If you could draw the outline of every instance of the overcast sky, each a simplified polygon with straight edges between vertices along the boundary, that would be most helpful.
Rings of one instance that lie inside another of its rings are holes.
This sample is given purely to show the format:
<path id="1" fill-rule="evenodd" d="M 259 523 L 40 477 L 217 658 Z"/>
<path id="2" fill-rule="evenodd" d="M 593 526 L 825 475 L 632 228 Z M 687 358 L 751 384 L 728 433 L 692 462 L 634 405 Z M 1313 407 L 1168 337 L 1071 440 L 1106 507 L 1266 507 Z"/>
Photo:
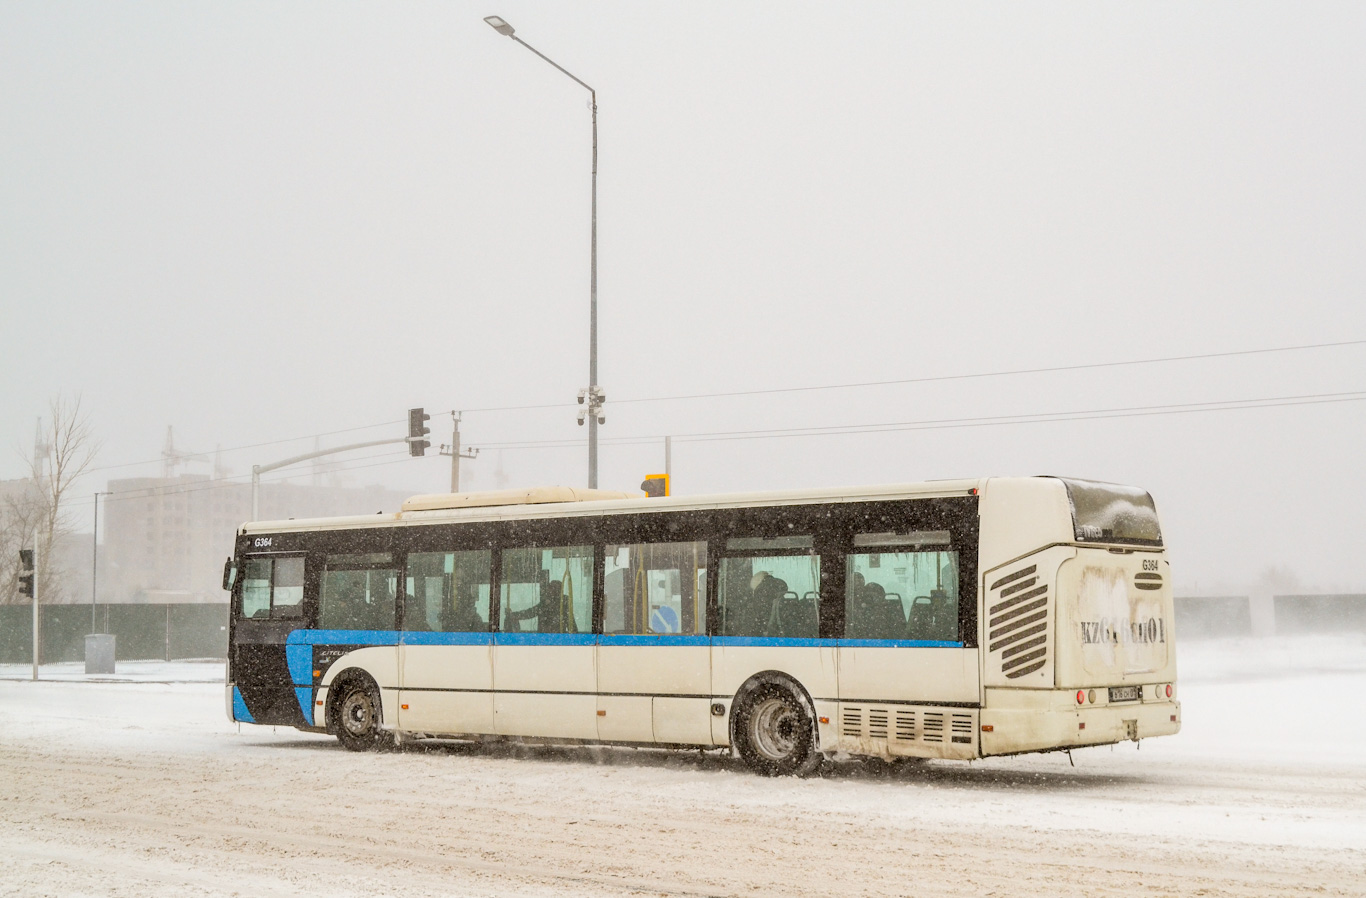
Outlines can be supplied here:
<path id="1" fill-rule="evenodd" d="M 403 435 L 406 408 L 425 405 L 448 440 L 449 409 L 464 409 L 463 439 L 483 452 L 465 467 L 465 487 L 586 482 L 586 429 L 575 425 L 574 393 L 587 384 L 590 116 L 587 91 L 481 21 L 499 13 L 529 42 L 599 91 L 600 379 L 608 395 L 600 485 L 630 490 L 663 465 L 663 434 L 672 434 L 676 494 L 1056 472 L 1138 485 L 1157 498 L 1182 593 L 1239 590 L 1274 566 L 1316 589 L 1366 589 L 1360 524 L 1365 492 L 1366 328 L 1366 7 L 1358 3 L 1099 4 L 493 3 L 1 3 L 0 21 L 0 479 L 18 477 L 50 397 L 80 393 L 104 445 L 83 493 L 116 478 L 157 474 L 167 425 L 183 448 L 222 453 L 233 473 L 322 445 Z M 449 462 L 392 448 L 348 457 L 346 481 L 428 493 L 448 488 Z M 1011 424 L 1001 418 L 1246 400 L 1259 407 Z M 981 425 L 726 440 L 696 434 L 964 420 Z M 906 384 L 666 401 L 659 397 L 908 380 Z M 1074 366 L 1338 343 L 1335 347 L 1100 368 Z M 1050 367 L 1072 370 L 968 379 L 925 379 Z M 1267 405 L 1267 399 L 1328 395 L 1347 401 Z"/>

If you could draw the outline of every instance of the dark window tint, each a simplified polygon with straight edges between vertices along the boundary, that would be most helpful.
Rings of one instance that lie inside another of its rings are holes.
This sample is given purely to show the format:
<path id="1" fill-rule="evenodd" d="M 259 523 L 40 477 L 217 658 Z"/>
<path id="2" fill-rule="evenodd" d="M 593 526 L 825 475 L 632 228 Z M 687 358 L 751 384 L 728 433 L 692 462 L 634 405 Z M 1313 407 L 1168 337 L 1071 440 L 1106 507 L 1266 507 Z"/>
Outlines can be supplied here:
<path id="1" fill-rule="evenodd" d="M 845 638 L 856 639 L 959 641 L 958 599 L 959 595 L 958 553 L 954 551 L 912 551 L 890 547 L 888 551 L 848 554 L 846 562 Z"/>
<path id="2" fill-rule="evenodd" d="M 242 575 L 242 617 L 250 619 L 284 619 L 301 617 L 304 585 L 304 557 L 259 557 L 246 559 Z"/>
<path id="3" fill-rule="evenodd" d="M 507 632 L 528 632 L 550 634 L 591 633 L 594 554 L 592 545 L 504 550 L 502 557 L 501 588 L 501 629 Z"/>
<path id="4" fill-rule="evenodd" d="M 319 626 L 324 629 L 359 630 L 394 630 L 398 571 L 388 553 L 372 553 L 364 555 L 331 555 L 327 557 L 322 579 L 321 604 Z"/>
<path id="5" fill-rule="evenodd" d="M 815 638 L 819 634 L 818 612 L 820 581 L 820 557 L 814 554 L 725 557 L 720 564 L 718 594 L 721 622 L 721 636 L 788 638 Z"/>
<path id="6" fill-rule="evenodd" d="M 645 635 L 677 634 L 696 635 L 706 633 L 706 593 L 707 543 L 699 541 L 605 546 L 603 633 Z"/>
<path id="7" fill-rule="evenodd" d="M 403 624 L 404 629 L 412 631 L 483 632 L 488 630 L 491 587 L 491 551 L 412 553 L 408 555 L 407 586 Z"/>

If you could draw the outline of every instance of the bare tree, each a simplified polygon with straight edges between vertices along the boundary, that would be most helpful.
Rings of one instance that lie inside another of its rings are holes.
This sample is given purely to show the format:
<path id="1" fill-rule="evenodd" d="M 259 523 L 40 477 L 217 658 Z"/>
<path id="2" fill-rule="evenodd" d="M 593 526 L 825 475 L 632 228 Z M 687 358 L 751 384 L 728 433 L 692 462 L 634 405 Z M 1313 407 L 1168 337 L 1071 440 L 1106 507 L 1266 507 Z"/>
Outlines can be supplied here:
<path id="1" fill-rule="evenodd" d="M 27 597 L 20 597 L 18 590 L 19 560 L 18 553 L 21 548 L 32 547 L 40 516 L 40 495 L 31 479 L 0 483 L 3 494 L 0 498 L 0 604 L 8 604 L 28 601 Z"/>
<path id="2" fill-rule="evenodd" d="M 52 561 L 52 546 L 70 531 L 65 505 L 74 482 L 88 470 L 99 447 L 78 396 L 71 400 L 58 396 L 49 403 L 50 416 L 37 441 L 41 448 L 29 462 L 30 476 L 21 488 L 10 492 L 0 513 L 0 544 L 6 556 L 3 571 L 6 598 L 17 601 L 17 591 L 13 588 L 18 546 L 37 544 L 38 554 L 37 584 L 40 598 L 46 603 L 61 602 L 63 589 L 61 574 Z"/>

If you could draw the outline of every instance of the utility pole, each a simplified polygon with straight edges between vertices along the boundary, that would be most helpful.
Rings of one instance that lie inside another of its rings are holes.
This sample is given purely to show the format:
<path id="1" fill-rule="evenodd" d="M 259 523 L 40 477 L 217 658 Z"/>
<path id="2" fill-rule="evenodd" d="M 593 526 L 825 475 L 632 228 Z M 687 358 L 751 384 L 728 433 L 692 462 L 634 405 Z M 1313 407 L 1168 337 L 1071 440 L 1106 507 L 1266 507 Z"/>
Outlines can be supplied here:
<path id="1" fill-rule="evenodd" d="M 453 434 L 451 444 L 441 446 L 438 451 L 442 455 L 449 455 L 451 459 L 451 493 L 458 493 L 460 489 L 460 458 L 473 459 L 477 457 L 479 449 L 473 448 L 462 451 L 459 427 L 461 420 L 461 413 L 452 409 L 450 413 L 453 420 Z"/>
<path id="2" fill-rule="evenodd" d="M 32 591 L 32 632 L 33 638 L 32 657 L 32 680 L 37 682 L 40 659 L 40 630 L 41 626 L 37 583 L 38 577 L 37 553 L 35 549 L 34 556 L 34 577 Z M 35 535 L 35 547 L 38 542 Z"/>
<path id="3" fill-rule="evenodd" d="M 669 477 L 670 483 L 672 482 L 671 475 L 671 450 L 672 436 L 665 436 L 665 474 Z"/>

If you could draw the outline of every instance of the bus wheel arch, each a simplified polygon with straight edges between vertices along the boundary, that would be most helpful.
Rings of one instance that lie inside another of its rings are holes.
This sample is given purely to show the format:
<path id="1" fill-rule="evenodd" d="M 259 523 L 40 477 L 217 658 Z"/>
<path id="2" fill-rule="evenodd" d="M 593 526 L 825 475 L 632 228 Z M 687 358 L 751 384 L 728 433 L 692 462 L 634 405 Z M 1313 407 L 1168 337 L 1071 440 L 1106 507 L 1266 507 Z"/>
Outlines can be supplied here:
<path id="1" fill-rule="evenodd" d="M 357 669 L 344 672 L 330 685 L 326 713 L 326 731 L 335 735 L 344 748 L 354 751 L 381 750 L 389 741 L 389 734 L 382 728 L 383 716 L 381 693 L 375 680 L 366 672 Z"/>
<path id="2" fill-rule="evenodd" d="M 793 775 L 805 777 L 817 771 L 823 758 L 820 751 L 814 703 L 806 689 L 791 676 L 777 671 L 764 671 L 751 676 L 738 690 L 732 702 L 729 728 L 731 743 L 747 766 L 759 774 L 773 776 Z"/>

